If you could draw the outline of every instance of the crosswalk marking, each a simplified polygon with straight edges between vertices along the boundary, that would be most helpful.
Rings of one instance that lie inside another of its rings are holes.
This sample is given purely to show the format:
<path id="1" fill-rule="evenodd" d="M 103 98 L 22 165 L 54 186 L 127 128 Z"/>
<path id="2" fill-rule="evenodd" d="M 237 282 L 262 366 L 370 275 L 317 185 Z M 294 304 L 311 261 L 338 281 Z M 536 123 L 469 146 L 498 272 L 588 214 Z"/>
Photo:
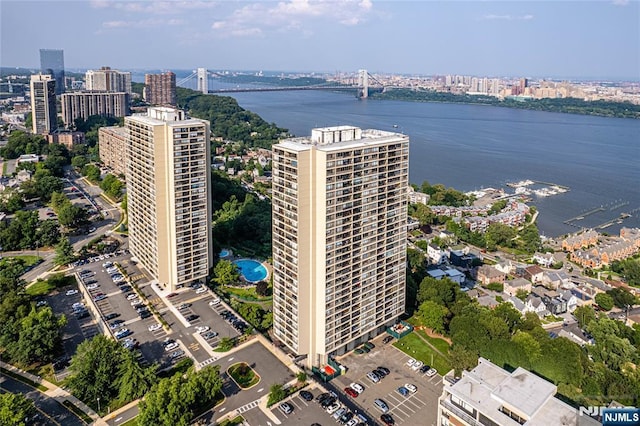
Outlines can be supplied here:
<path id="1" fill-rule="evenodd" d="M 216 361 L 217 361 L 218 358 L 214 356 L 200 363 L 200 367 L 203 367 L 212 363 Z"/>
<path id="2" fill-rule="evenodd" d="M 237 412 L 240 414 L 258 406 L 260 400 L 255 400 L 237 409 Z"/>

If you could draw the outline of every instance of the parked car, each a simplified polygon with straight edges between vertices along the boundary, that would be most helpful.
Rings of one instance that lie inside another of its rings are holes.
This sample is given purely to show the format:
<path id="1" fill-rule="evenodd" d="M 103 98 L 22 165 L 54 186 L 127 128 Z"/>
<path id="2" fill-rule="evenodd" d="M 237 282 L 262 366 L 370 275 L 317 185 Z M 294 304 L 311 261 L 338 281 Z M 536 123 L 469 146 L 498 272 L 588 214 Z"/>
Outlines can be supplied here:
<path id="1" fill-rule="evenodd" d="M 345 387 L 344 390 L 345 393 L 353 398 L 357 398 L 359 394 L 357 391 L 350 387 Z"/>
<path id="2" fill-rule="evenodd" d="M 192 314 L 184 318 L 188 321 L 193 321 L 199 318 L 199 315 L 195 314 Z"/>
<path id="3" fill-rule="evenodd" d="M 179 311 L 180 310 L 182 310 L 187 308 L 191 306 L 191 303 L 183 303 L 178 306 Z"/>
<path id="4" fill-rule="evenodd" d="M 374 383 L 378 383 L 380 380 L 380 378 L 372 371 L 373 372 L 368 372 L 366 376 L 370 380 Z"/>
<path id="5" fill-rule="evenodd" d="M 341 417 L 341 416 L 347 412 L 347 409 L 343 407 L 334 412 L 332 416 L 336 421 Z"/>
<path id="6" fill-rule="evenodd" d="M 331 396 L 332 395 L 328 395 L 328 397 L 321 401 L 321 406 L 324 408 L 328 407 L 336 402 L 337 400 L 336 398 Z"/>
<path id="7" fill-rule="evenodd" d="M 388 406 L 383 400 L 379 399 L 375 399 L 374 402 L 374 406 L 380 410 L 384 413 L 386 413 L 389 411 L 389 407 Z"/>
<path id="8" fill-rule="evenodd" d="M 411 368 L 414 364 L 416 361 L 415 359 L 411 358 L 409 358 L 406 363 L 405 366 L 409 367 Z"/>
<path id="9" fill-rule="evenodd" d="M 83 310 L 83 311 L 76 312 L 75 315 L 77 319 L 81 319 L 85 318 L 89 316 L 89 312 L 87 310 Z"/>
<path id="10" fill-rule="evenodd" d="M 138 298 L 137 294 L 135 293 L 130 293 L 126 295 L 126 299 L 130 301 Z"/>
<path id="11" fill-rule="evenodd" d="M 315 398 L 316 402 L 321 403 L 327 399 L 331 397 L 329 393 L 325 392 L 320 394 Z"/>
<path id="12" fill-rule="evenodd" d="M 66 296 L 69 296 L 74 295 L 78 293 L 78 290 L 76 289 L 71 289 L 65 292 Z"/>
<path id="13" fill-rule="evenodd" d="M 417 391 L 417 387 L 415 385 L 408 383 L 404 385 L 404 389 L 405 387 L 409 392 L 414 393 Z"/>
<path id="14" fill-rule="evenodd" d="M 416 360 L 411 368 L 412 370 L 417 371 L 423 366 L 423 363 L 421 361 L 417 360 Z"/>
<path id="15" fill-rule="evenodd" d="M 360 394 L 361 393 L 364 391 L 364 387 L 361 384 L 357 383 L 353 382 L 355 383 L 351 383 L 350 386 L 351 388 Z"/>
<path id="16" fill-rule="evenodd" d="M 203 334 L 203 338 L 204 338 L 207 340 L 211 339 L 219 335 L 218 334 L 218 333 L 214 331 L 210 331 Z"/>
<path id="17" fill-rule="evenodd" d="M 93 300 L 96 302 L 99 301 L 103 300 L 107 298 L 107 295 L 105 294 L 99 294 L 95 296 Z"/>
<path id="18" fill-rule="evenodd" d="M 164 348 L 166 352 L 169 352 L 173 350 L 178 348 L 179 346 L 180 345 L 176 342 L 172 342 L 174 343 L 169 343 L 169 344 L 164 347 L 166 348 Z"/>
<path id="19" fill-rule="evenodd" d="M 96 289 L 99 287 L 99 284 L 98 284 L 94 282 L 94 283 L 87 285 L 87 290 L 91 290 Z"/>
<path id="20" fill-rule="evenodd" d="M 114 336 L 118 339 L 120 339 L 128 336 L 132 334 L 132 332 L 128 329 L 124 328 L 116 332 Z"/>
<path id="21" fill-rule="evenodd" d="M 148 330 L 152 332 L 158 330 L 162 328 L 162 325 L 158 323 L 157 323 L 150 325 L 148 328 Z"/>
<path id="22" fill-rule="evenodd" d="M 338 420 L 340 423 L 344 424 L 353 419 L 354 415 L 352 412 L 348 411 L 347 411 L 341 415 Z"/>
<path id="23" fill-rule="evenodd" d="M 384 413 L 386 414 L 382 414 L 380 418 L 383 423 L 387 426 L 391 426 L 395 425 L 395 422 L 393 418 L 390 414 Z"/>
<path id="24" fill-rule="evenodd" d="M 120 314 L 118 313 L 112 312 L 114 313 L 110 313 L 104 316 L 105 321 L 107 321 L 111 320 L 120 316 Z"/>
<path id="25" fill-rule="evenodd" d="M 279 409 L 286 415 L 291 414 L 293 411 L 293 407 L 290 403 L 286 402 L 284 402 L 279 405 Z"/>
<path id="26" fill-rule="evenodd" d="M 109 325 L 110 328 L 113 329 L 117 328 L 119 325 L 124 323 L 124 321 L 122 320 L 113 320 Z"/>
<path id="27" fill-rule="evenodd" d="M 393 336 L 386 336 L 382 341 L 383 344 L 387 344 L 391 342 L 394 338 Z"/>
<path id="28" fill-rule="evenodd" d="M 435 368 L 431 368 L 426 372 L 426 376 L 429 377 L 431 377 L 437 374 L 437 370 L 433 369 Z"/>
<path id="29" fill-rule="evenodd" d="M 167 298 L 171 298 L 176 296 L 179 294 L 177 293 L 173 292 L 169 294 L 168 293 Z"/>
<path id="30" fill-rule="evenodd" d="M 221 303 L 221 299 L 219 298 L 215 298 L 209 302 L 209 306 L 215 306 Z"/>
<path id="31" fill-rule="evenodd" d="M 204 333 L 205 332 L 209 331 L 210 327 L 206 326 L 199 326 L 195 328 L 195 331 L 200 334 Z"/>
<path id="32" fill-rule="evenodd" d="M 376 347 L 375 346 L 373 343 L 369 342 L 365 342 L 363 345 L 363 347 L 367 348 L 367 349 L 371 350 Z"/>
<path id="33" fill-rule="evenodd" d="M 326 407 L 326 409 L 327 413 L 331 415 L 332 414 L 336 412 L 336 411 L 340 409 L 340 404 L 335 402 Z"/>
<path id="34" fill-rule="evenodd" d="M 182 350 L 178 350 L 172 353 L 168 356 L 172 359 L 180 357 L 184 355 L 186 353 Z"/>
<path id="35" fill-rule="evenodd" d="M 385 377 L 386 377 L 387 373 L 383 370 L 379 369 L 376 369 L 372 371 L 381 379 Z"/>
<path id="36" fill-rule="evenodd" d="M 313 399 L 313 394 L 310 392 L 305 390 L 301 390 L 299 393 L 300 397 L 306 401 L 312 401 Z"/>
<path id="37" fill-rule="evenodd" d="M 409 392 L 405 387 L 401 386 L 402 387 L 397 388 L 397 392 L 401 394 L 402 396 L 406 396 L 410 393 Z"/>
<path id="38" fill-rule="evenodd" d="M 376 370 L 381 371 L 385 374 L 385 376 L 390 374 L 390 370 L 387 368 L 382 366 L 378 366 Z"/>
<path id="39" fill-rule="evenodd" d="M 206 292 L 207 291 L 206 287 L 199 287 L 196 291 L 195 293 L 197 294 L 201 294 Z"/>

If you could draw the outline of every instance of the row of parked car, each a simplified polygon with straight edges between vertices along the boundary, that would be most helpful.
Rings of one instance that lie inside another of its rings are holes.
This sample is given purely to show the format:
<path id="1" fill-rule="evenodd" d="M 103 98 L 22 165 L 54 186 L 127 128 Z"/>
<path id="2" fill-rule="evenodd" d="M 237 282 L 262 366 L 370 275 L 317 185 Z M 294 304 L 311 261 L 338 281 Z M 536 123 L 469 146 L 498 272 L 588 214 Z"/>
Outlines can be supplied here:
<path id="1" fill-rule="evenodd" d="M 225 310 L 219 314 L 224 319 L 230 324 L 237 330 L 242 334 L 248 328 L 248 324 L 240 319 L 233 313 L 227 310 Z"/>
<path id="2" fill-rule="evenodd" d="M 355 414 L 345 407 L 339 402 L 338 395 L 334 392 L 328 392 L 318 395 L 315 399 L 328 414 L 332 416 L 334 420 L 346 426 L 367 425 L 369 420 L 363 414 L 359 413 Z M 347 388 L 355 392 L 360 393 L 364 391 L 364 387 L 356 383 L 352 383 L 351 387 Z M 305 400 L 310 400 L 308 395 L 304 397 L 301 390 L 300 394 Z M 310 392 L 306 391 L 313 398 Z"/>
<path id="3" fill-rule="evenodd" d="M 422 361 L 416 360 L 412 358 L 409 358 L 405 365 L 410 368 L 414 371 L 419 372 L 426 375 L 426 377 L 431 377 L 437 374 L 437 370 L 436 370 L 428 365 L 423 364 Z"/>

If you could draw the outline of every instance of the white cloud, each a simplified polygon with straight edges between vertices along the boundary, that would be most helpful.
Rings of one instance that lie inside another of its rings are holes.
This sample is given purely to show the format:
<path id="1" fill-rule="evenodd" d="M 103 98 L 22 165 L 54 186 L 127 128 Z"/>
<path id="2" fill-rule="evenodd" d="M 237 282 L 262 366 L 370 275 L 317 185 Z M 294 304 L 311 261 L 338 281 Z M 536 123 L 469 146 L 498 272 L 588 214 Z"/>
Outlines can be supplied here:
<path id="1" fill-rule="evenodd" d="M 225 19 L 215 21 L 212 25 L 213 31 L 220 31 L 225 35 L 248 36 L 263 35 L 269 32 L 301 31 L 304 36 L 309 36 L 312 32 L 310 24 L 316 21 L 330 21 L 348 26 L 353 26 L 365 22 L 373 6 L 371 0 L 285 0 L 277 3 L 266 2 L 249 4 L 235 10 Z"/>
<path id="2" fill-rule="evenodd" d="M 178 14 L 184 11 L 189 11 L 201 9 L 210 9 L 218 6 L 218 2 L 203 0 L 196 1 L 186 0 L 157 1 L 151 0 L 127 1 L 128 2 L 105 0 L 92 0 L 91 5 L 95 8 L 111 8 L 130 13 L 161 14 L 167 15 L 174 14 Z"/>
<path id="3" fill-rule="evenodd" d="M 157 19 L 149 18 L 151 19 L 137 20 L 128 20 L 120 20 L 103 22 L 102 27 L 106 29 L 133 28 L 139 29 L 142 28 L 153 28 L 163 26 L 175 26 L 182 25 L 184 21 L 177 19 L 171 19 L 167 20 L 161 19 Z"/>
<path id="4" fill-rule="evenodd" d="M 531 20 L 535 17 L 531 14 L 527 14 L 519 16 L 509 15 L 503 15 L 489 14 L 482 17 L 481 16 L 481 20 L 506 20 L 510 21 L 515 20 Z"/>

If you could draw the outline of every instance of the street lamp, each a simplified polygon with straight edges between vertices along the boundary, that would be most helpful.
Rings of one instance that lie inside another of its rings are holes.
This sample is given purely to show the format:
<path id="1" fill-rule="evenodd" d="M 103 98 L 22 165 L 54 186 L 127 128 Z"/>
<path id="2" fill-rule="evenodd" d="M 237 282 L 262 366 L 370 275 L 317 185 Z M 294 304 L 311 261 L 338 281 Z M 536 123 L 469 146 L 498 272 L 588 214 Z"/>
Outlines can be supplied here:
<path id="1" fill-rule="evenodd" d="M 98 409 L 98 414 L 100 411 L 100 397 L 97 397 Z"/>

